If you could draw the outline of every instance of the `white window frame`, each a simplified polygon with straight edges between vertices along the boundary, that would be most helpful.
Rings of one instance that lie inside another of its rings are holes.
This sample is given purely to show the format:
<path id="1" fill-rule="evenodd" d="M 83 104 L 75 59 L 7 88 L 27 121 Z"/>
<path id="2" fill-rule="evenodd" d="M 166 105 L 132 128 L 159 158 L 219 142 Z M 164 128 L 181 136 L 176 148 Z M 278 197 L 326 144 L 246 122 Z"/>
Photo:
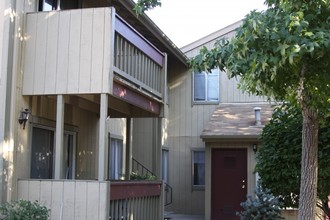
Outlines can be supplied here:
<path id="1" fill-rule="evenodd" d="M 205 163 L 206 157 L 205 159 L 206 154 L 205 153 L 205 149 L 203 148 L 197 148 L 192 150 L 192 190 L 205 190 L 205 177 L 206 179 L 205 172 Z M 200 184 L 196 185 L 194 181 L 195 175 L 195 166 L 194 168 L 195 162 L 195 153 L 197 152 L 203 152 L 204 154 L 204 185 Z"/>
<path id="2" fill-rule="evenodd" d="M 122 136 L 110 134 L 109 137 L 108 164 L 108 179 L 111 180 L 120 180 L 123 176 L 124 178 L 124 143 L 123 138 Z M 121 141 L 121 145 L 120 147 L 121 153 L 116 149 L 112 150 L 112 145 L 111 145 L 113 140 L 117 141 Z M 112 160 L 115 156 L 115 161 L 112 161 Z M 115 155 L 113 158 L 113 153 L 117 154 Z M 113 168 L 112 166 L 114 163 L 115 167 Z M 118 158 L 118 156 L 121 156 L 121 158 Z M 122 164 L 119 165 L 118 162 Z M 121 154 L 118 155 L 118 152 L 119 153 Z"/>
<path id="3" fill-rule="evenodd" d="M 202 72 L 201 73 L 197 72 L 193 73 L 193 78 L 192 76 L 193 81 L 192 85 L 192 98 L 193 104 L 218 104 L 220 101 L 220 70 L 218 69 L 214 69 L 210 72 L 212 73 Z M 197 99 L 196 94 L 196 78 L 200 77 L 198 78 L 204 78 L 204 83 L 202 83 L 203 86 L 205 90 L 204 91 L 204 98 Z M 214 92 L 214 89 L 216 89 L 215 91 L 217 98 L 218 99 L 211 98 L 210 96 L 211 92 L 210 91 Z M 212 88 L 210 83 L 214 80 L 210 78 L 215 78 L 217 84 L 214 84 Z"/>

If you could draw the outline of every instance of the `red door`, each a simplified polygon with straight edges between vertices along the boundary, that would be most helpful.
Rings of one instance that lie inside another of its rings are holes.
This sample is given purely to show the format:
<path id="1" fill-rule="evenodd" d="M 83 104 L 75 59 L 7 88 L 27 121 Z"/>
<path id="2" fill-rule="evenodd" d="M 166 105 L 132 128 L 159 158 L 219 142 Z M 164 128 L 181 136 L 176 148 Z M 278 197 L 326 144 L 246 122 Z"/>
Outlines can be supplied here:
<path id="1" fill-rule="evenodd" d="M 247 188 L 247 149 L 212 149 L 211 166 L 211 220 L 237 220 L 241 219 L 235 213 L 242 210 L 240 203 L 246 200 Z"/>

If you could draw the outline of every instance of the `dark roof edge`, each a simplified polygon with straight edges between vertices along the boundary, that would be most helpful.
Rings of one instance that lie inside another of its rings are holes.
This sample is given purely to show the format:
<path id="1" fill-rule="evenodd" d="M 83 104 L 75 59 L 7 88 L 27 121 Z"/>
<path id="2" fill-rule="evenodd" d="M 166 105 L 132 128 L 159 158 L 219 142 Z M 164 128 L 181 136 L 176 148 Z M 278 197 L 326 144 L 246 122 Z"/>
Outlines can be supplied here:
<path id="1" fill-rule="evenodd" d="M 188 59 L 186 55 L 165 35 L 162 31 L 147 15 L 143 13 L 142 15 L 139 15 L 139 19 L 141 23 L 147 27 L 150 31 L 159 41 L 165 45 L 167 49 L 173 53 L 177 58 L 179 60 L 187 67 L 188 67 L 188 62 L 187 64 Z M 135 4 L 133 0 L 121 0 L 121 4 L 127 8 L 130 11 L 135 14 L 133 10 Z"/>
<path id="2" fill-rule="evenodd" d="M 205 142 L 216 142 L 229 141 L 236 142 L 245 141 L 249 141 L 260 142 L 259 137 L 260 139 L 260 135 L 200 135 L 200 138 Z"/>

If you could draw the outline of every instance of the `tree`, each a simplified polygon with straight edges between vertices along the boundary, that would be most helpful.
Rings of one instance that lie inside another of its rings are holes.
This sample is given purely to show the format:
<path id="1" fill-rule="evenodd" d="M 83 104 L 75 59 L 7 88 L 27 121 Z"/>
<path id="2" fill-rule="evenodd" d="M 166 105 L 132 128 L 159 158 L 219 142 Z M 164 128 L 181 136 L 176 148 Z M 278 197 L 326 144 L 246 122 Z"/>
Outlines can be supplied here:
<path id="1" fill-rule="evenodd" d="M 158 6 L 161 6 L 161 4 L 160 0 L 138 0 L 135 5 L 134 9 L 137 15 L 139 15 L 145 12 Z"/>
<path id="2" fill-rule="evenodd" d="M 300 177 L 301 142 L 302 122 L 302 115 L 300 109 L 293 105 L 286 103 L 275 108 L 270 123 L 265 126 L 262 133 L 261 138 L 263 145 L 257 152 L 257 161 L 256 170 L 261 178 L 260 182 L 262 187 L 270 189 L 273 195 L 280 198 L 284 207 L 297 207 L 299 199 Z M 319 142 L 318 153 L 319 165 L 318 198 L 324 202 L 318 203 L 319 207 L 323 209 L 322 204 L 327 200 L 327 196 L 330 192 L 329 186 L 330 178 L 330 145 L 329 141 L 330 137 L 330 118 L 329 116 L 320 124 L 319 135 Z"/>
<path id="3" fill-rule="evenodd" d="M 226 70 L 230 78 L 240 76 L 242 89 L 258 95 L 265 95 L 276 100 L 293 100 L 298 102 L 302 112 L 303 121 L 302 132 L 302 146 L 299 215 L 299 219 L 313 219 L 315 215 L 317 193 L 318 143 L 318 133 L 320 117 L 330 104 L 330 75 L 328 71 L 330 64 L 329 56 L 330 52 L 330 11 L 329 6 L 330 0 L 266 0 L 267 10 L 263 12 L 252 11 L 243 21 L 242 25 L 237 31 L 235 37 L 230 40 L 221 40 L 216 44 L 214 49 L 208 50 L 204 47 L 198 56 L 191 60 L 190 65 L 198 71 L 210 70 L 218 66 L 222 71 Z M 139 14 L 160 4 L 160 0 L 138 0 Z"/>
<path id="4" fill-rule="evenodd" d="M 318 161 L 318 132 L 321 116 L 329 106 L 330 100 L 330 75 L 329 71 L 330 65 L 330 26 L 330 0 L 265 0 L 268 10 L 261 12 L 253 11 L 245 17 L 241 26 L 237 31 L 235 36 L 229 40 L 222 39 L 216 43 L 214 48 L 210 50 L 203 48 L 197 56 L 190 61 L 191 67 L 198 71 L 209 71 L 216 67 L 227 72 L 229 78 L 240 76 L 240 88 L 257 95 L 264 95 L 276 100 L 289 100 L 298 104 L 302 112 L 303 123 L 302 130 L 302 147 L 299 207 L 299 220 L 315 218 L 317 193 Z"/>

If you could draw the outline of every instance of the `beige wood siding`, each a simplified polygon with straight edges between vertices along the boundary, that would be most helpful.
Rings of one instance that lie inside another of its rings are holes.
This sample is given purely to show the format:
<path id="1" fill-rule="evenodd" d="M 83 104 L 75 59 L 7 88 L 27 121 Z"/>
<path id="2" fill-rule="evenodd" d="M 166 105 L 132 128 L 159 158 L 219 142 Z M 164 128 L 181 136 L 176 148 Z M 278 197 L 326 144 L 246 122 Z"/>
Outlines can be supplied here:
<path id="1" fill-rule="evenodd" d="M 153 146 L 153 138 L 154 134 L 153 119 L 151 118 L 134 118 L 133 123 L 133 145 L 132 150 L 133 154 L 133 158 L 144 165 L 144 166 L 150 170 L 154 169 L 153 168 Z"/>
<path id="2" fill-rule="evenodd" d="M 94 93 L 110 93 L 109 80 L 111 57 L 111 42 L 113 38 L 112 12 L 110 8 L 95 8 L 89 9 L 32 13 L 26 14 L 26 23 L 24 63 L 23 95 L 52 94 L 71 94 Z"/>
<path id="3" fill-rule="evenodd" d="M 64 220 L 80 220 L 87 219 L 103 220 L 108 219 L 109 213 L 110 191 L 110 182 L 78 181 L 64 181 L 56 180 L 58 181 L 44 180 L 19 180 L 18 185 L 18 199 L 25 199 L 33 202 L 38 201 L 43 205 L 50 209 L 50 219 L 55 220 L 63 219 Z"/>

